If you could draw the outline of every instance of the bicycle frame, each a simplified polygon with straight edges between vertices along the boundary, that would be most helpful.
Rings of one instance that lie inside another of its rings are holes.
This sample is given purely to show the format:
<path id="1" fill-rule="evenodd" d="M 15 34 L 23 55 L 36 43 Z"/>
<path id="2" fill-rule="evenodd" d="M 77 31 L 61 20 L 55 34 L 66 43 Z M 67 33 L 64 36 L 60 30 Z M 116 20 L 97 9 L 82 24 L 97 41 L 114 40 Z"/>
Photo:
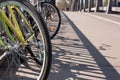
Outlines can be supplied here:
<path id="1" fill-rule="evenodd" d="M 12 21 L 13 22 L 11 22 L 5 13 L 0 9 L 0 20 L 6 32 L 6 33 L 11 40 L 15 43 L 15 40 L 11 34 L 8 28 L 9 27 L 12 31 L 12 33 L 13 31 L 16 37 L 20 43 L 21 46 L 24 46 L 28 44 L 27 42 L 31 40 L 34 36 L 34 32 L 31 25 L 30 25 L 21 11 L 14 5 L 10 6 L 12 5 L 7 5 L 8 10 L 11 15 Z M 32 32 L 32 34 L 26 41 L 22 33 L 19 25 L 18 24 L 17 20 L 13 11 L 14 8 L 20 16 L 24 21 L 28 27 L 29 27 L 31 32 Z M 1 36 L 0 39 L 0 43 L 6 50 L 7 47 L 4 42 L 3 43 Z"/>

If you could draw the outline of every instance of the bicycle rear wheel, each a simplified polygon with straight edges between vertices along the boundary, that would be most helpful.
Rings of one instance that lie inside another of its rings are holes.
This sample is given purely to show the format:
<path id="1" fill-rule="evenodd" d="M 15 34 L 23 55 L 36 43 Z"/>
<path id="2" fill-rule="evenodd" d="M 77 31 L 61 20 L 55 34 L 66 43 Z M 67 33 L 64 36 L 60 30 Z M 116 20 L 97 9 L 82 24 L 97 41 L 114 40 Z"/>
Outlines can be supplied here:
<path id="1" fill-rule="evenodd" d="M 46 80 L 50 71 L 51 61 L 51 43 L 49 38 L 49 34 L 47 30 L 46 26 L 38 12 L 27 2 L 23 0 L 0 0 L 0 10 L 1 8 L 0 16 L 0 80 Z M 21 45 L 21 43 L 17 37 L 16 36 L 15 32 L 18 32 L 16 31 L 11 29 L 7 23 L 2 16 L 3 15 L 1 12 L 5 12 L 4 13 L 11 23 L 15 26 L 14 22 L 12 20 L 14 19 L 11 17 L 11 13 L 9 12 L 8 5 L 12 8 L 13 12 L 18 24 L 24 38 L 27 42 L 27 45 Z M 24 18 L 19 14 L 21 13 L 24 17 Z M 19 13 L 17 10 L 17 9 L 20 11 Z M 31 28 L 29 26 L 30 24 Z M 6 28 L 4 27 L 7 26 Z M 17 8 L 14 8 L 15 7 Z M 33 34 L 35 35 L 32 35 Z"/>
<path id="2" fill-rule="evenodd" d="M 43 18 L 45 21 L 47 25 L 48 30 L 50 35 L 50 38 L 53 39 L 55 37 L 58 32 L 60 28 L 61 22 L 61 16 L 59 11 L 57 7 L 49 2 L 42 2 L 41 7 L 41 13 L 43 17 Z M 39 6 L 38 7 L 39 9 Z"/>

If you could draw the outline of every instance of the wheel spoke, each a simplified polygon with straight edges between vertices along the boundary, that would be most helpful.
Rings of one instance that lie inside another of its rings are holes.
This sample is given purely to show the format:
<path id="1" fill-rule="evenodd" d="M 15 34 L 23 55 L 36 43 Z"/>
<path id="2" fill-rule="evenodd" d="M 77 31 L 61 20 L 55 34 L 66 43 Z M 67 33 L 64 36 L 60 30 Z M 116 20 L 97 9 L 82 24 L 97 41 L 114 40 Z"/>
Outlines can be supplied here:
<path id="1" fill-rule="evenodd" d="M 17 0 L 0 0 L 0 8 L 3 13 L 4 11 L 4 14 L 2 18 L 0 17 L 1 21 L 0 19 L 0 80 L 46 80 L 48 73 L 50 69 L 51 57 L 51 50 L 50 46 L 51 46 L 48 36 L 47 32 L 44 31 L 48 31 L 47 30 L 44 25 L 45 25 L 42 20 L 42 19 L 38 13 L 34 9 L 30 4 L 25 1 Z M 6 20 L 2 22 L 2 19 L 4 19 L 6 18 Z M 8 23 L 6 22 L 7 20 L 8 22 Z M 49 52 L 49 56 L 48 54 Z M 5 48 L 6 47 L 8 48 Z"/>

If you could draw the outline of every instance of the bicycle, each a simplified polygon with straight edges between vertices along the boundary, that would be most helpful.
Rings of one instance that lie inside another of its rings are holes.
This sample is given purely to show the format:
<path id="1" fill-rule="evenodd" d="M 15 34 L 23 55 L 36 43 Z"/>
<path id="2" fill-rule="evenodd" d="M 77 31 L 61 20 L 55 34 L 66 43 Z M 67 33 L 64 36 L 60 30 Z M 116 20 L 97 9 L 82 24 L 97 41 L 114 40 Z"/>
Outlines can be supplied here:
<path id="1" fill-rule="evenodd" d="M 51 43 L 49 38 L 49 34 L 47 30 L 46 25 L 44 22 L 44 21 L 35 8 L 29 3 L 24 0 L 0 0 L 0 80 L 46 80 L 50 71 L 51 61 L 51 51 L 52 53 L 51 47 Z"/>
<path id="2" fill-rule="evenodd" d="M 37 0 L 37 2 L 35 3 L 38 3 L 33 5 L 35 6 L 36 4 L 37 8 L 38 11 L 42 16 L 47 25 L 48 30 L 50 35 L 50 38 L 53 39 L 56 35 L 58 32 L 60 28 L 61 22 L 61 16 L 59 11 L 57 7 L 53 4 L 47 0 Z"/>

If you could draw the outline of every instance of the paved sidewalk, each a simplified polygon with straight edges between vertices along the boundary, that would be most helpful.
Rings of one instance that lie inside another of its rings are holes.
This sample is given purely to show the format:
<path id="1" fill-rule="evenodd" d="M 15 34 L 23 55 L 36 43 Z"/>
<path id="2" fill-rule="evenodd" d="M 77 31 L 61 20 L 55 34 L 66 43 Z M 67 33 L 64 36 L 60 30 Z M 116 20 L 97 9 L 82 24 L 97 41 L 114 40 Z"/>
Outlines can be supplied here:
<path id="1" fill-rule="evenodd" d="M 56 36 L 54 40 L 52 40 L 53 48 L 53 60 L 51 72 L 49 76 L 48 80 L 120 80 L 120 76 L 119 71 L 117 71 L 115 67 L 105 58 L 99 49 L 98 50 L 94 44 L 88 39 L 89 37 L 87 36 L 86 38 L 87 32 L 86 34 L 82 33 L 80 29 L 77 27 L 81 27 L 81 25 L 78 26 L 78 25 L 74 23 L 79 23 L 78 17 L 77 14 L 79 13 L 66 13 L 65 11 L 66 18 L 63 14 L 62 17 L 62 25 L 58 35 Z M 120 69 L 119 65 L 116 65 L 117 69 L 120 70 Z M 103 46 L 108 46 L 109 49 L 109 45 L 107 45 L 103 44 Z M 105 49 L 102 47 L 101 47 L 101 49 Z M 111 57 L 111 59 L 115 59 L 113 58 Z M 84 28 L 83 26 L 82 29 Z"/>

